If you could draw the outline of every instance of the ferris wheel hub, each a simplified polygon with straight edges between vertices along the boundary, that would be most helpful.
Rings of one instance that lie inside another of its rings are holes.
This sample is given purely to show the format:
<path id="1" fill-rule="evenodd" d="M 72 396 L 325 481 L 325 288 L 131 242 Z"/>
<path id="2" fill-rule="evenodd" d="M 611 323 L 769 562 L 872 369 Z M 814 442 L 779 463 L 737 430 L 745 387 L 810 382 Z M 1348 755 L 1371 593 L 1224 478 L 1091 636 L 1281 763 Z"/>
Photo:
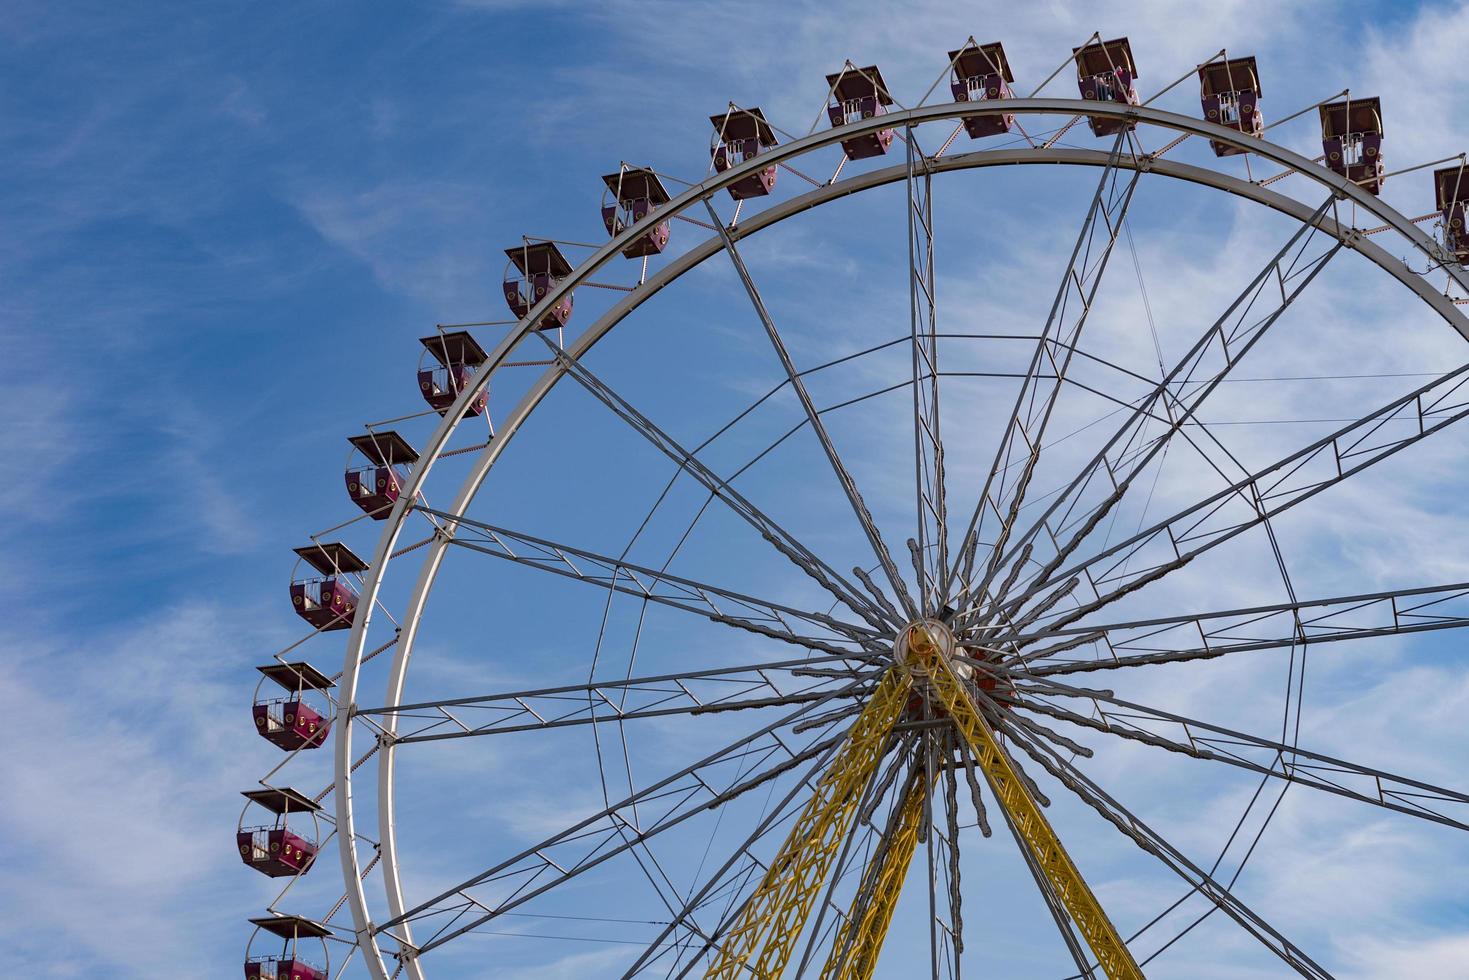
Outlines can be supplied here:
<path id="1" fill-rule="evenodd" d="M 894 646 L 895 659 L 908 666 L 919 666 L 932 659 L 935 650 L 947 660 L 956 650 L 956 641 L 950 628 L 944 623 L 934 619 L 920 619 L 909 624 L 900 631 Z"/>

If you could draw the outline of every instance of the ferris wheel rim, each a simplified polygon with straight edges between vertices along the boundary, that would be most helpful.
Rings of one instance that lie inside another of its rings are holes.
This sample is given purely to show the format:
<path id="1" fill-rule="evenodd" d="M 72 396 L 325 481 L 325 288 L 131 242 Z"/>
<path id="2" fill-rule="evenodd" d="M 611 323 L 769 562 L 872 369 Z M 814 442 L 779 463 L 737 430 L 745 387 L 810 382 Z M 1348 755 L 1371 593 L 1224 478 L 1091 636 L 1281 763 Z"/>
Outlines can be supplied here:
<path id="1" fill-rule="evenodd" d="M 1441 260 L 1436 242 L 1394 208 L 1344 178 L 1276 144 L 1194 118 L 1144 106 L 1125 106 L 1070 99 L 1017 99 L 996 103 L 953 103 L 892 112 L 784 144 L 691 187 L 664 208 L 616 236 L 553 287 L 536 307 L 505 335 L 435 431 L 379 537 L 377 553 L 364 582 L 362 611 L 349 634 L 336 727 L 335 784 L 339 849 L 358 941 L 371 972 L 382 980 L 389 978 L 363 891 L 351 803 L 351 709 L 372 612 L 392 550 L 412 510 L 409 506 L 461 420 L 460 404 L 474 398 L 544 313 L 599 269 L 618 259 L 623 248 L 653 225 L 703 201 L 761 168 L 882 129 L 912 129 L 920 124 L 986 114 L 1080 115 L 1122 119 L 1203 137 L 1243 149 L 1295 171 L 1372 214 L 1431 259 Z M 1117 167 L 1155 173 L 1235 195 L 1304 223 L 1313 209 L 1294 198 L 1210 168 L 1145 156 L 1135 163 L 1117 162 Z M 725 247 L 717 234 L 681 254 L 591 324 L 565 351 L 575 361 L 642 304 Z M 731 235 L 736 241 L 837 199 L 903 180 L 907 167 L 899 164 L 827 184 L 751 215 Z M 1053 145 L 1047 148 L 979 150 L 931 160 L 934 173 L 1019 165 L 1104 166 L 1108 153 Z M 1344 229 L 1333 220 L 1321 225 L 1412 291 L 1468 340 L 1469 319 L 1447 296 L 1429 287 L 1424 279 L 1356 229 Z M 378 800 L 380 861 L 391 921 L 404 915 L 401 874 L 397 861 L 394 784 L 395 746 L 386 738 L 379 751 Z M 552 364 L 510 413 L 463 482 L 449 513 L 460 517 L 474 498 L 502 449 L 567 370 Z M 417 626 L 448 543 L 446 535 L 435 534 L 398 634 L 385 705 L 400 699 Z M 404 950 L 412 950 L 411 923 L 403 920 L 394 935 Z M 404 971 L 414 980 L 424 978 L 417 956 L 404 957 Z M 1469 274 L 1450 263 L 1442 268 L 1469 292 Z"/>

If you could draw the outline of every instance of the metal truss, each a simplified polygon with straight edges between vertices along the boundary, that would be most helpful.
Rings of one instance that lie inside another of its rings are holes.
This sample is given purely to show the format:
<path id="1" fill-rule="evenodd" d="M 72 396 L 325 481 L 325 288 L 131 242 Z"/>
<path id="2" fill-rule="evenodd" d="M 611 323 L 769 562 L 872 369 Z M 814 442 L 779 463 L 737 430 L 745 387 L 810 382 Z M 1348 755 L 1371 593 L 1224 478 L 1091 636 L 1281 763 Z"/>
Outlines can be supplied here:
<path id="1" fill-rule="evenodd" d="M 1076 626 L 1003 638 L 1004 644 L 1019 650 L 1045 641 L 1049 646 L 1028 651 L 1006 664 L 1014 669 L 1023 663 L 1026 675 L 1040 677 L 1136 666 L 1210 659 L 1238 652 L 1266 650 L 1457 628 L 1469 625 L 1469 582 L 1449 585 L 1370 593 L 1091 626 Z M 1095 645 L 1101 655 L 1091 659 L 1064 658 L 1060 655 L 1083 645 Z"/>
<path id="2" fill-rule="evenodd" d="M 1233 919 L 1258 941 L 1299 974 L 1314 980 L 1331 980 L 1331 975 L 1293 943 L 1279 933 L 1209 874 L 1201 869 L 1046 744 L 1028 733 L 1011 728 L 1008 732 L 1015 743 L 1061 784 L 1074 793 L 1123 834 L 1159 860 L 1217 908 Z"/>
<path id="3" fill-rule="evenodd" d="M 1136 149 L 1130 129 L 1119 131 L 1090 203 L 1069 260 L 1064 269 L 1049 314 L 984 485 L 966 529 L 960 551 L 958 577 L 966 594 L 984 595 L 997 570 L 1040 457 L 1046 430 L 1118 237 L 1121 232 L 1142 171 L 1136 164 Z M 995 543 L 979 582 L 972 584 L 978 542 L 990 517 L 997 523 Z M 1133 168 L 1118 167 L 1124 155 L 1133 158 Z"/>
<path id="4" fill-rule="evenodd" d="M 1392 401 L 1310 445 L 1252 473 L 1191 506 L 1086 559 L 1052 575 L 1005 602 L 1002 611 L 1020 622 L 1042 619 L 1049 627 L 1062 628 L 1189 563 L 1196 557 L 1468 416 L 1469 404 L 1461 392 L 1469 378 L 1467 363 Z M 1045 621 L 1044 610 L 1075 589 L 1083 575 L 1095 598 Z M 1391 435 L 1392 423 L 1406 423 L 1407 435 Z M 1036 602 L 1029 617 L 1020 617 L 1020 610 L 1029 602 Z"/>
<path id="5" fill-rule="evenodd" d="M 395 927 L 409 921 L 441 923 L 432 937 L 416 946 L 421 954 L 474 930 L 559 885 L 637 847 L 697 815 L 727 802 L 829 751 L 842 736 L 793 751 L 779 733 L 801 721 L 814 709 L 851 691 L 838 689 L 822 700 L 805 705 L 732 744 L 594 814 L 379 925 L 375 931 L 390 934 Z M 489 889 L 497 893 L 485 899 L 471 896 L 471 889 Z"/>
<path id="6" fill-rule="evenodd" d="M 579 361 L 573 359 L 547 341 L 555 357 L 570 376 L 650 442 L 731 509 L 783 555 L 841 602 L 879 631 L 896 624 L 884 622 L 884 611 L 813 554 L 792 535 L 701 462 L 697 457 L 633 407 Z"/>
<path id="7" fill-rule="evenodd" d="M 1011 567 L 1006 589 L 1017 579 L 1044 583 L 1089 536 L 1130 489 L 1134 481 L 1185 426 L 1196 418 L 1198 409 L 1322 271 L 1343 245 L 1333 234 L 1327 248 L 1312 252 L 1312 245 L 1322 226 L 1335 211 L 1335 198 L 1328 198 L 1279 250 L 1165 376 L 1133 409 L 1120 427 L 1007 551 L 1004 534 L 994 547 L 993 569 Z M 1021 575 L 1032 555 L 1032 544 L 1043 529 L 1055 554 L 1028 575 Z M 1160 435 L 1147 439 L 1148 426 L 1155 422 L 1163 428 Z M 1089 506 L 1081 505 L 1089 489 L 1101 497 Z"/>
<path id="8" fill-rule="evenodd" d="M 1143 973 L 1043 814 L 1027 781 L 995 737 L 994 730 L 981 714 L 968 688 L 956 675 L 935 640 L 919 626 L 910 631 L 910 648 L 917 657 L 915 670 L 967 742 L 1000 807 L 1005 811 L 1026 847 L 1109 978 L 1143 978 Z"/>
<path id="9" fill-rule="evenodd" d="M 915 465 L 916 537 L 913 541 L 912 556 L 923 616 L 937 612 L 949 563 L 947 532 L 947 506 L 940 418 L 939 358 L 935 298 L 931 159 L 921 150 L 915 128 L 905 131 L 908 252 Z"/>
<path id="10" fill-rule="evenodd" d="M 859 796 L 873 776 L 898 717 L 908 701 L 911 683 L 905 671 L 890 668 L 871 696 L 830 768 L 826 771 L 777 856 L 771 862 L 754 895 L 746 903 L 737 922 L 719 945 L 718 956 L 704 976 L 737 979 L 748 969 L 758 977 L 780 977 L 838 849 L 856 813 Z"/>
<path id="11" fill-rule="evenodd" d="M 704 204 L 717 228 L 726 253 L 733 265 L 781 363 L 788 381 L 804 409 L 807 421 L 820 444 L 878 561 L 884 572 L 895 596 L 909 617 L 917 615 L 917 610 L 888 548 L 849 471 L 839 455 L 799 372 L 795 366 L 763 299 L 740 254 L 728 229 L 718 216 L 706 198 Z"/>
<path id="12" fill-rule="evenodd" d="M 424 721 L 410 734 L 396 734 L 392 740 L 398 745 L 475 736 L 546 730 L 580 725 L 617 723 L 639 719 L 780 707 L 826 700 L 836 679 L 846 680 L 847 688 L 841 698 L 856 699 L 870 693 L 870 686 L 851 688 L 851 682 L 867 678 L 848 667 L 849 657 L 820 657 L 629 678 L 600 680 L 589 683 L 358 709 L 354 716 L 392 715 Z"/>
<path id="13" fill-rule="evenodd" d="M 873 974 L 917 845 L 928 795 L 923 772 L 915 767 L 885 829 L 877 853 L 868 865 L 858 891 L 832 945 L 829 956 L 820 974 L 821 980 L 869 980 Z"/>
<path id="14" fill-rule="evenodd" d="M 454 517 L 430 508 L 420 508 L 429 514 L 453 521 L 456 526 L 450 544 L 701 615 L 709 620 L 837 656 L 852 656 L 863 660 L 863 648 L 872 644 L 877 634 L 867 628 L 841 622 L 824 613 L 804 611 L 671 574 L 463 517 Z M 793 623 L 824 630 L 825 635 L 798 634 Z"/>
<path id="15" fill-rule="evenodd" d="M 1202 759 L 1213 760 L 1461 830 L 1469 830 L 1469 794 L 1306 750 L 1297 746 L 1252 735 L 1116 698 L 1109 692 L 1066 686 L 1050 680 L 1017 684 L 1017 691 L 1026 695 L 1015 702 L 1019 708 L 1064 720 L 1076 725 Z M 1057 697 L 1087 699 L 1095 711 L 1095 717 L 1064 709 L 1051 700 Z"/>

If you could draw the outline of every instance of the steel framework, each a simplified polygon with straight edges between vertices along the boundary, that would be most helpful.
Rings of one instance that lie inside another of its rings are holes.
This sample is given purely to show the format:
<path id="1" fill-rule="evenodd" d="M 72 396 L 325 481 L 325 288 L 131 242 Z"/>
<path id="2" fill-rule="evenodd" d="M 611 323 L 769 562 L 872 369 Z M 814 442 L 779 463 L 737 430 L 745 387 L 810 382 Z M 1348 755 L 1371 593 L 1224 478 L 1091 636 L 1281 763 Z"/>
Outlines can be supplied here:
<path id="1" fill-rule="evenodd" d="M 830 977 L 873 977 L 919 846 L 926 846 L 932 974 L 958 977 L 964 948 L 957 773 L 962 770 L 978 828 L 990 833 L 981 782 L 1018 845 L 1080 974 L 1141 978 L 1146 962 L 1109 917 L 1044 812 L 1050 801 L 1021 758 L 1096 812 L 1302 976 L 1328 976 L 1327 971 L 1087 776 L 1074 760 L 1093 751 L 1076 738 L 1109 735 L 1458 829 L 1469 829 L 1469 794 L 1302 749 L 1295 736 L 1263 738 L 1071 684 L 1069 674 L 1223 658 L 1246 651 L 1281 650 L 1462 627 L 1466 585 L 1427 586 L 1195 613 L 1107 618 L 1107 609 L 1251 530 L 1268 536 L 1289 586 L 1271 520 L 1441 431 L 1469 413 L 1469 364 L 1455 367 L 1266 465 L 1217 464 L 1220 488 L 1116 541 L 1098 535 L 1173 446 L 1187 444 L 1210 462 L 1230 455 L 1202 418 L 1207 401 L 1344 249 L 1363 255 L 1469 338 L 1456 298 L 1368 237 L 1359 212 L 1469 296 L 1469 279 L 1438 243 L 1362 187 L 1282 147 L 1227 127 L 1147 106 L 1043 97 L 898 108 L 766 148 L 687 189 L 625 228 L 551 285 L 487 355 L 432 433 L 387 519 L 365 579 L 336 699 L 332 817 L 346 886 L 342 902 L 354 919 L 349 941 L 374 978 L 424 977 L 424 956 L 625 855 L 642 869 L 670 916 L 625 974 L 781 977 L 792 967 Z M 934 186 L 943 173 L 1036 163 L 1096 169 L 1100 175 L 1009 413 L 966 526 L 952 536 L 940 398 L 945 338 L 936 286 Z M 470 507 L 509 443 L 562 378 L 569 378 L 632 433 L 764 542 L 834 603 L 829 610 L 767 597 L 469 516 Z M 625 756 L 629 725 L 748 712 L 758 723 L 671 775 L 613 794 L 603 782 L 604 807 L 421 901 L 406 899 L 397 842 L 395 768 L 404 745 L 578 728 L 619 740 Z M 451 547 L 576 582 L 611 605 L 616 596 L 783 644 L 763 662 L 606 678 L 487 695 L 406 701 L 405 684 L 429 596 Z M 1180 357 L 1128 401 L 1098 451 L 1044 499 L 1033 492 L 1063 393 L 1089 384 L 1078 376 L 1100 359 L 1086 349 L 1085 330 L 1123 240 L 1139 186 L 1150 173 L 1237 195 L 1292 218 L 1299 228 Z M 778 388 L 801 408 L 798 422 L 738 471 L 722 473 L 679 439 L 586 362 L 591 349 L 650 298 L 722 250 L 780 367 Z M 903 182 L 910 371 L 901 384 L 823 406 L 791 346 L 742 252 L 754 234 L 832 200 Z M 799 430 L 809 430 L 876 563 L 843 575 L 733 482 Z M 907 543 L 913 575 L 900 568 L 827 421 L 832 411 L 911 386 L 915 528 Z M 640 280 L 568 344 L 538 331 L 551 311 L 651 232 L 675 217 L 714 232 Z M 783 168 L 889 129 L 903 142 L 904 164 L 834 176 L 806 193 L 721 216 L 715 197 L 771 166 Z M 758 789 L 771 797 L 749 834 L 695 887 L 676 886 L 653 848 L 709 812 L 723 813 Z M 954 121 L 1002 114 L 1026 121 L 1066 120 L 1043 142 L 967 153 L 924 152 L 921 136 Z M 1320 203 L 1162 154 L 1192 135 L 1275 164 L 1318 188 Z M 487 444 L 457 448 L 450 443 L 492 378 L 529 352 L 546 369 L 499 419 Z M 423 546 L 423 563 L 386 643 L 373 646 L 375 618 L 387 615 L 383 579 L 394 558 Z M 376 836 L 356 826 L 353 774 L 377 755 Z M 429 473 L 460 451 L 471 458 L 448 505 L 427 505 Z M 1119 125 L 1107 151 L 1077 149 L 1060 141 L 1078 118 Z M 358 703 L 364 663 L 392 649 L 381 706 Z M 386 901 L 376 913 L 363 884 L 373 868 L 381 869 Z M 429 539 L 403 547 L 404 529 L 422 521 Z M 1143 148 L 1156 132 L 1176 137 L 1160 151 Z"/>

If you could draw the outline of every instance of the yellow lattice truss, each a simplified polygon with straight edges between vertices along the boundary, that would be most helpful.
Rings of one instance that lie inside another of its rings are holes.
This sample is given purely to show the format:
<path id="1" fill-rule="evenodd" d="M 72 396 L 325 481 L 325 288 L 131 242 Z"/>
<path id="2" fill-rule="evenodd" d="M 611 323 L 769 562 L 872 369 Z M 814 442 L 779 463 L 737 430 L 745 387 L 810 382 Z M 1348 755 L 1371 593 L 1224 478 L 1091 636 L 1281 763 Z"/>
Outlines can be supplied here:
<path id="1" fill-rule="evenodd" d="M 839 930 L 821 974 L 821 980 L 868 980 L 872 976 L 917 844 L 927 791 L 922 780 L 914 782 L 905 797 L 895 826 L 877 865 L 867 872 L 873 879 L 871 890 L 863 887 L 855 898 L 848 917 Z M 865 908 L 858 907 L 864 892 L 870 895 Z"/>
<path id="2" fill-rule="evenodd" d="M 909 699 L 912 681 L 906 671 L 893 667 L 885 674 L 827 771 L 821 776 L 813 795 L 722 946 L 718 957 L 706 973 L 706 978 L 742 978 L 748 973 L 759 978 L 779 978 L 789 958 L 820 888 L 855 815 L 858 800 L 882 756 L 893 727 Z"/>
<path id="3" fill-rule="evenodd" d="M 878 766 L 915 683 L 925 686 L 936 704 L 950 716 L 968 743 L 993 793 L 1110 980 L 1143 980 L 1142 972 L 1060 842 L 936 641 L 921 624 L 907 633 L 908 663 L 888 669 L 792 830 L 723 943 L 705 977 L 733 980 L 747 975 L 765 980 L 781 977 L 822 884 L 851 825 L 862 792 Z M 890 839 L 879 853 L 879 866 L 866 870 L 863 881 L 874 880 L 864 907 L 855 904 L 835 940 L 821 980 L 870 980 L 914 852 L 929 786 L 921 779 L 909 789 Z"/>
<path id="4" fill-rule="evenodd" d="M 965 737 L 998 802 L 1008 814 L 1014 826 L 1107 976 L 1113 980 L 1143 980 L 1143 973 L 1023 783 L 995 735 L 933 639 L 920 626 L 909 629 L 908 645 L 916 673 L 920 671 L 936 701 L 947 711 Z"/>

